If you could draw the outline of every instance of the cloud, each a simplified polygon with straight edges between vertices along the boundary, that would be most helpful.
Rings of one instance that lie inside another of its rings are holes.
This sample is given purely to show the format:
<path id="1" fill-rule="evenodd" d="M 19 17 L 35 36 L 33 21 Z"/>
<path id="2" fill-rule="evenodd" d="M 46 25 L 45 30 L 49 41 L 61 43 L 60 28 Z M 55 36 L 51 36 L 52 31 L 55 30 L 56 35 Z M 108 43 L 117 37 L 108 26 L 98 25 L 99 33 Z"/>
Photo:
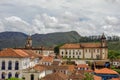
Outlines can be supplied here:
<path id="1" fill-rule="evenodd" d="M 120 0 L 18 0 L 10 0 L 12 1 L 6 0 L 1 0 L 0 3 L 0 13 L 1 11 L 0 18 L 0 27 L 1 31 L 21 31 L 28 34 L 41 33 L 59 32 L 64 31 L 69 31 L 74 30 L 78 32 L 82 35 L 91 35 L 100 34 L 104 32 L 105 32 L 108 34 L 118 34 L 119 36 L 120 14 L 119 10 L 120 4 Z"/>

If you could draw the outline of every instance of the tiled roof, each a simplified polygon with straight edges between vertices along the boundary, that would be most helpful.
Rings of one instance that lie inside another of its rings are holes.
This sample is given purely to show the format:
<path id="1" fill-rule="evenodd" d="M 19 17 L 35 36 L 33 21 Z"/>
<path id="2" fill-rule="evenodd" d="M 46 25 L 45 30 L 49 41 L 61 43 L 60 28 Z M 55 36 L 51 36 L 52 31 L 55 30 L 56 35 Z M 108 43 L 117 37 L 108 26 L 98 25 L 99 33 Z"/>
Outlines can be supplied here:
<path id="1" fill-rule="evenodd" d="M 101 43 L 83 43 L 82 42 L 81 47 L 90 48 L 100 48 L 101 47 Z"/>
<path id="2" fill-rule="evenodd" d="M 68 70 L 68 66 L 60 65 L 62 66 L 54 65 L 56 66 L 52 65 L 48 66 L 44 65 L 39 65 L 44 67 L 48 70 L 55 70 L 53 69 L 60 70 Z"/>
<path id="3" fill-rule="evenodd" d="M 103 79 L 99 76 L 94 75 L 93 78 L 94 76 L 94 80 L 101 80 Z"/>
<path id="4" fill-rule="evenodd" d="M 66 75 L 62 73 L 54 73 L 46 75 L 43 79 L 40 80 L 67 80 L 68 79 L 67 75 Z"/>
<path id="5" fill-rule="evenodd" d="M 33 67 L 35 68 L 34 69 L 38 71 L 42 71 L 47 69 L 46 68 L 42 66 L 38 65 L 37 65 Z"/>
<path id="6" fill-rule="evenodd" d="M 75 65 L 68 65 L 68 70 L 72 72 L 73 71 L 75 70 Z"/>
<path id="7" fill-rule="evenodd" d="M 79 72 L 75 72 L 73 73 L 69 76 L 69 80 L 71 79 L 72 80 L 81 80 L 85 78 L 84 74 L 78 73 Z"/>
<path id="8" fill-rule="evenodd" d="M 89 68 L 89 66 L 85 64 L 80 64 L 75 67 L 79 68 Z"/>
<path id="9" fill-rule="evenodd" d="M 51 65 L 58 65 L 62 62 L 58 61 L 53 61 L 53 64 Z"/>
<path id="10" fill-rule="evenodd" d="M 107 68 L 102 68 L 104 69 L 95 69 L 95 71 L 94 72 L 98 74 L 119 74 L 115 71 Z"/>
<path id="11" fill-rule="evenodd" d="M 41 57 L 42 56 L 38 54 L 31 50 L 22 50 L 26 53 L 29 54 L 30 57 L 33 58 Z"/>
<path id="12" fill-rule="evenodd" d="M 17 49 L 16 49 L 9 48 L 5 49 L 1 51 L 0 52 L 0 57 L 8 57 L 12 58 L 12 57 L 16 58 L 20 58 L 27 57 L 32 58 L 41 57 L 39 55 L 35 53 L 31 50 L 27 50 Z"/>
<path id="13" fill-rule="evenodd" d="M 63 49 L 79 49 L 80 48 L 80 44 L 65 44 L 59 48 Z"/>
<path id="14" fill-rule="evenodd" d="M 101 43 L 84 43 L 78 44 L 79 43 L 75 44 L 65 44 L 59 48 L 62 49 L 74 49 L 87 48 L 100 48 L 101 47 Z"/>
<path id="15" fill-rule="evenodd" d="M 53 60 L 54 58 L 50 56 L 42 56 L 44 57 L 40 60 L 43 62 L 53 62 Z"/>
<path id="16" fill-rule="evenodd" d="M 29 57 L 29 55 L 21 50 L 17 50 L 9 48 L 10 49 L 5 49 L 1 51 L 0 52 L 0 57 L 9 57 L 20 58 L 18 57 L 22 58 L 25 57 Z"/>

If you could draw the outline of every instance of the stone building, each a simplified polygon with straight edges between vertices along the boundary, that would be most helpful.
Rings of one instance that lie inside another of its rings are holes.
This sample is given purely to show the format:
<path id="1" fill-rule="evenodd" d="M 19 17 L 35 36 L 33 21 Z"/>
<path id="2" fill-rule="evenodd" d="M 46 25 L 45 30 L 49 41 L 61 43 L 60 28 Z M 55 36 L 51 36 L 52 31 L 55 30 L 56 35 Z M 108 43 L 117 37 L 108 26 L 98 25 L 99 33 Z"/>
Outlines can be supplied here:
<path id="1" fill-rule="evenodd" d="M 95 43 L 75 43 L 77 44 L 73 43 L 69 44 L 64 44 L 64 45 L 60 47 L 59 52 L 60 56 L 62 56 L 62 58 L 66 58 L 81 59 L 89 59 L 93 60 L 96 59 L 100 60 L 104 60 L 108 58 L 108 49 L 105 35 L 103 34 L 101 37 L 101 42 Z"/>

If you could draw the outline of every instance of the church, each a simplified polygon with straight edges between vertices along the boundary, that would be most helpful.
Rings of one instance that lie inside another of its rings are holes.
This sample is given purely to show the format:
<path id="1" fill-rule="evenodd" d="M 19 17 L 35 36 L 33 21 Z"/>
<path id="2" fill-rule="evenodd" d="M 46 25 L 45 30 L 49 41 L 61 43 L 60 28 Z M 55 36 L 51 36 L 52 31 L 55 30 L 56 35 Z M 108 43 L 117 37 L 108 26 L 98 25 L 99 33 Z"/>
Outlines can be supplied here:
<path id="1" fill-rule="evenodd" d="M 62 58 L 67 58 L 76 59 L 91 60 L 106 60 L 108 57 L 108 50 L 106 38 L 104 34 L 104 32 L 101 37 L 101 41 L 96 43 L 75 43 L 65 44 L 59 48 L 59 53 Z"/>

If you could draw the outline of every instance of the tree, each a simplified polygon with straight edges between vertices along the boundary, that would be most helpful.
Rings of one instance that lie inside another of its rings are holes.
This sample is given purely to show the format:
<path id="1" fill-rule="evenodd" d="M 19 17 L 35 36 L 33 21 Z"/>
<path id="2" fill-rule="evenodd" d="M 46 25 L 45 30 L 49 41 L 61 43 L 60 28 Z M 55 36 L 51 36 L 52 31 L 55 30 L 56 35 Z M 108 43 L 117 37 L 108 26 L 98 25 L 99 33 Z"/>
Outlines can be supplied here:
<path id="1" fill-rule="evenodd" d="M 112 61 L 119 58 L 120 56 L 120 52 L 115 51 L 113 50 L 109 50 L 108 57 L 111 61 Z"/>
<path id="2" fill-rule="evenodd" d="M 6 79 L 9 80 L 22 80 L 22 79 L 11 77 L 13 78 Z"/>
<path id="3" fill-rule="evenodd" d="M 94 80 L 93 75 L 89 73 L 85 73 L 84 76 L 85 74 L 85 78 L 82 80 Z"/>

